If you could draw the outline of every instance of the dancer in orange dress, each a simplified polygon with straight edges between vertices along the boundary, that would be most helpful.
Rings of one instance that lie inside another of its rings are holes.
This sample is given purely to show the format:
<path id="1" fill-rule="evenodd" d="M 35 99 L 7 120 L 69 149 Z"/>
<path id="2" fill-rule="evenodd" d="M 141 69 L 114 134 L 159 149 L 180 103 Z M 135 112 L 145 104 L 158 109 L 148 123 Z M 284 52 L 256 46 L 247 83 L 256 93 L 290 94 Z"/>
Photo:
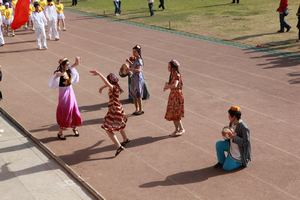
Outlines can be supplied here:
<path id="1" fill-rule="evenodd" d="M 103 89 L 108 87 L 109 89 L 109 101 L 108 106 L 109 108 L 107 113 L 104 119 L 104 122 L 102 126 L 101 126 L 106 132 L 110 138 L 117 147 L 117 152 L 116 150 L 115 156 L 116 156 L 122 151 L 126 148 L 123 147 L 130 141 L 127 136 L 124 129 L 125 129 L 127 120 L 127 117 L 119 100 L 120 93 L 124 92 L 123 91 L 119 85 L 118 82 L 119 81 L 116 75 L 112 73 L 111 73 L 106 77 L 105 77 L 99 72 L 95 70 L 91 70 L 90 73 L 94 75 L 98 76 L 101 78 L 105 85 L 100 88 L 99 91 L 101 94 Z M 114 131 L 118 131 L 120 132 L 123 139 L 123 143 L 120 143 L 117 137 L 114 133 Z"/>
<path id="2" fill-rule="evenodd" d="M 175 127 L 175 131 L 169 135 L 173 137 L 180 136 L 185 132 L 185 131 L 182 124 L 181 118 L 184 117 L 184 99 L 182 91 L 183 84 L 181 75 L 179 71 L 180 63 L 176 60 L 171 60 L 168 64 L 168 69 L 170 73 L 169 80 L 170 81 L 165 84 L 165 86 L 163 90 L 165 91 L 169 89 L 171 90 L 169 95 L 167 109 L 165 116 L 165 119 L 169 121 L 173 121 Z"/>

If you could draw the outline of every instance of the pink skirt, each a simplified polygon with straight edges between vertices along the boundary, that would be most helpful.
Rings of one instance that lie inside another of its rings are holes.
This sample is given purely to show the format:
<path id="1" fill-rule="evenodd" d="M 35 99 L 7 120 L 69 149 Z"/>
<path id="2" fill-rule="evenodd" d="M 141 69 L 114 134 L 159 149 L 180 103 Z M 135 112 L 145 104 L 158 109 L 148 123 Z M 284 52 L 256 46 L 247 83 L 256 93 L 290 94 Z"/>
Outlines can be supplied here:
<path id="1" fill-rule="evenodd" d="M 60 127 L 61 128 L 65 128 L 76 127 L 82 125 L 82 121 L 74 92 L 74 91 L 71 85 L 67 87 L 59 87 L 59 100 L 57 108 L 56 116 L 57 122 Z"/>

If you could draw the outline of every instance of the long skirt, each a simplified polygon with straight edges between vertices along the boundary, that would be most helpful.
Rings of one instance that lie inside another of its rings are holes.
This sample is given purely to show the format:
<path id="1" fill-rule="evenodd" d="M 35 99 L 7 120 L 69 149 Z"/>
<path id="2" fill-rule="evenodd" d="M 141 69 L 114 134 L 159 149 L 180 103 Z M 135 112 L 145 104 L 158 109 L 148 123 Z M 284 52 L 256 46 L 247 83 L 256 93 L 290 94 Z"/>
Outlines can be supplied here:
<path id="1" fill-rule="evenodd" d="M 62 128 L 76 127 L 81 125 L 82 124 L 82 120 L 80 114 L 76 99 L 72 86 L 67 86 L 69 87 L 59 87 L 59 100 L 57 108 L 56 117 L 58 125 Z"/>
<path id="2" fill-rule="evenodd" d="M 169 96 L 166 113 L 165 115 L 165 119 L 169 121 L 177 121 L 181 120 L 182 117 L 184 117 L 184 99 L 183 94 L 181 90 L 172 89 L 169 95 Z"/>

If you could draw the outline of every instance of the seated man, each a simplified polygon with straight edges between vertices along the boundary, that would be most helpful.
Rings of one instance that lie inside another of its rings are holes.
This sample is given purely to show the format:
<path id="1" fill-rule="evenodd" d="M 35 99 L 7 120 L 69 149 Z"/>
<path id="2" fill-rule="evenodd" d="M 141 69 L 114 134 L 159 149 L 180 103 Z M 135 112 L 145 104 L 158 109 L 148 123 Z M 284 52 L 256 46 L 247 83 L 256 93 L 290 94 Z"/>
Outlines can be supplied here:
<path id="1" fill-rule="evenodd" d="M 225 139 L 216 143 L 216 150 L 218 162 L 215 166 L 215 168 L 222 168 L 227 171 L 231 171 L 239 168 L 246 167 L 251 159 L 251 151 L 250 136 L 250 132 L 247 126 L 241 119 L 241 111 L 239 106 L 231 106 L 228 111 L 229 125 L 229 129 L 226 130 L 232 130 L 227 132 L 222 131 L 222 134 Z M 224 153 L 227 152 L 227 155 Z"/>

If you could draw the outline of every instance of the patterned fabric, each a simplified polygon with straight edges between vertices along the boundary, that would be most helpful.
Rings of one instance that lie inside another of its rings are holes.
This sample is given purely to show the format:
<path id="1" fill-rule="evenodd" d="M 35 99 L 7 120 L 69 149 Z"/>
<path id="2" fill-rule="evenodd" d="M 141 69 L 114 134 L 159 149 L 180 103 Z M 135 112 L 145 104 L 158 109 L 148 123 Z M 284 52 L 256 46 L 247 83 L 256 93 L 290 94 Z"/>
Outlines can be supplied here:
<path id="1" fill-rule="evenodd" d="M 104 122 L 102 126 L 101 126 L 104 130 L 109 131 L 119 131 L 125 128 L 127 120 L 127 116 L 126 116 L 123 108 L 122 105 L 119 100 L 120 90 L 120 88 L 114 85 L 112 91 L 110 88 L 109 92 L 109 96 L 108 111 L 104 119 Z"/>
<path id="2" fill-rule="evenodd" d="M 182 117 L 184 117 L 184 99 L 182 91 L 183 84 L 181 76 L 177 72 L 173 72 L 171 76 L 171 85 L 173 84 L 178 80 L 179 82 L 176 88 L 172 88 L 170 93 L 169 96 L 166 114 L 165 115 L 165 119 L 169 121 L 177 121 L 181 120 Z"/>
<path id="3" fill-rule="evenodd" d="M 143 97 L 144 85 L 145 84 L 144 77 L 142 72 L 134 72 L 131 78 L 130 89 L 130 95 L 135 98 L 141 98 Z M 137 69 L 139 66 L 142 70 L 143 68 L 143 62 L 141 58 L 138 59 L 137 58 L 131 66 L 133 69 Z"/>

